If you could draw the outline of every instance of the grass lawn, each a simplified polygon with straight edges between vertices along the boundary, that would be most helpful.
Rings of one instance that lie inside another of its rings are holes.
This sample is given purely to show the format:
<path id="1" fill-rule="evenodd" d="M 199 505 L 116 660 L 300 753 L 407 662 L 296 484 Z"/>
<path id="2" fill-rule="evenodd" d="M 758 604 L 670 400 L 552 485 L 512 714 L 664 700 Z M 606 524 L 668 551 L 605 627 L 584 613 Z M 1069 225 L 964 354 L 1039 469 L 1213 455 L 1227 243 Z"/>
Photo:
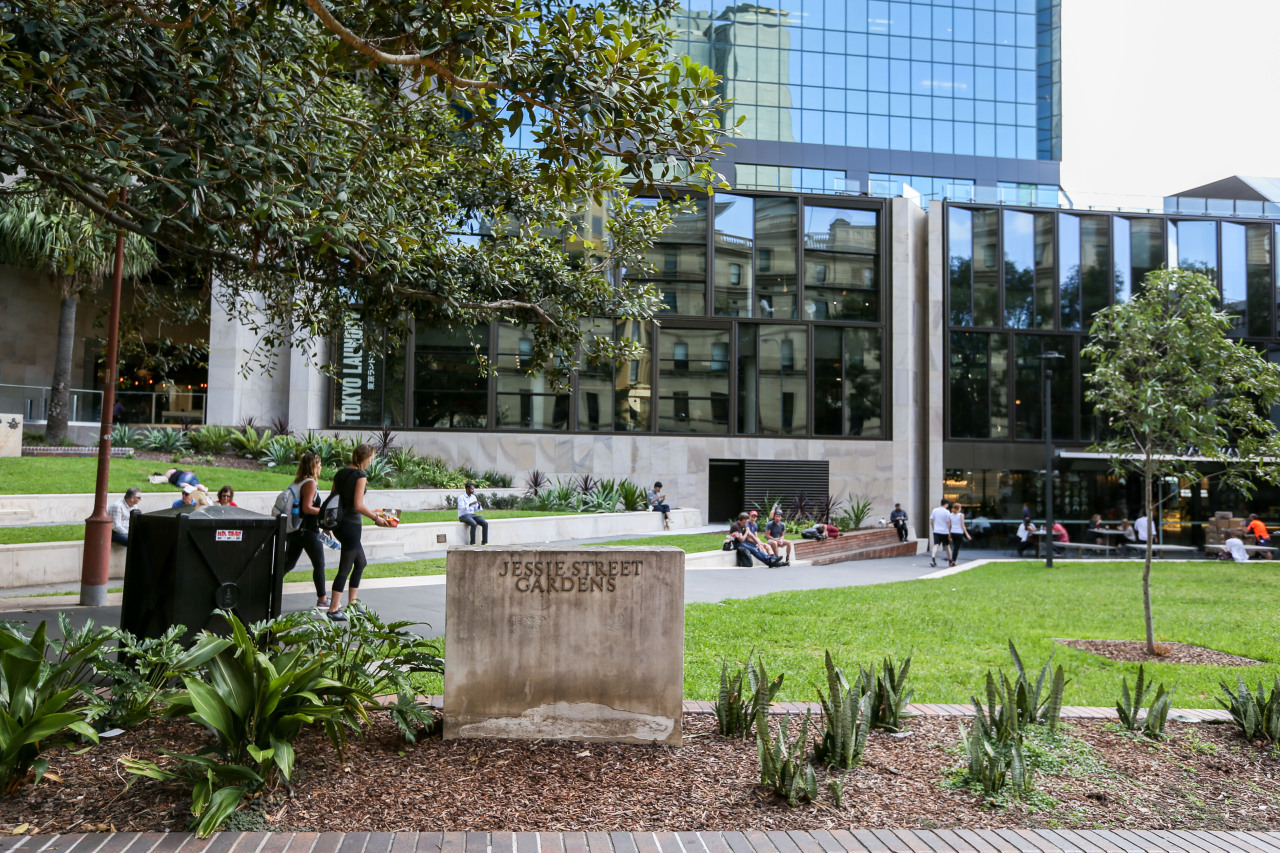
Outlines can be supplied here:
<path id="1" fill-rule="evenodd" d="M 378 578 L 440 575 L 445 574 L 445 557 L 395 563 L 371 564 L 366 567 L 363 573 L 363 579 Z M 285 575 L 285 582 L 300 582 L 311 581 L 312 571 L 307 557 L 303 553 L 298 564 L 299 568 Z M 326 565 L 333 564 L 326 569 L 326 579 L 331 580 L 336 576 L 337 562 L 336 557 L 326 559 Z M 338 551 L 328 551 L 325 553 L 336 555 Z"/>
<path id="2" fill-rule="evenodd" d="M 181 467 L 194 472 L 201 482 L 214 493 L 223 485 L 231 484 L 237 491 L 281 491 L 293 481 L 293 470 L 278 472 L 266 470 L 256 471 L 196 465 L 176 465 L 172 463 L 132 459 L 111 459 L 109 489 L 113 499 L 130 486 L 135 486 L 146 492 L 177 492 L 169 483 L 154 485 L 147 482 L 147 475 L 173 467 Z M 0 459 L 0 494 L 46 494 L 91 493 L 95 490 L 97 459 L 92 457 L 80 458 L 20 457 Z"/>
<path id="3" fill-rule="evenodd" d="M 691 604 L 686 609 L 685 697 L 715 700 L 722 660 L 743 661 L 752 647 L 766 661 L 770 674 L 787 674 L 779 700 L 817 701 L 815 685 L 826 685 L 822 654 L 828 649 L 845 672 L 877 662 L 885 655 L 913 655 L 911 676 L 917 702 L 965 703 L 982 689 L 986 669 L 1012 668 L 1006 641 L 1013 639 L 1025 664 L 1037 671 L 1052 651 L 1067 676 L 1065 704 L 1113 706 L 1119 698 L 1121 676 L 1135 677 L 1138 665 L 1118 663 L 1053 643 L 1051 638 L 1142 639 L 1141 564 L 1098 562 L 1047 569 L 1036 563 L 990 564 L 943 579 L 777 594 L 713 604 Z M 1147 665 L 1147 676 L 1174 688 L 1175 707 L 1218 707 L 1219 680 L 1234 686 L 1238 676 L 1270 686 L 1280 670 L 1280 574 L 1274 563 L 1160 562 L 1151 573 L 1156 639 L 1198 645 L 1268 662 L 1263 667 L 1201 667 L 1165 664 Z"/>
<path id="4" fill-rule="evenodd" d="M 24 527 L 0 527 L 0 545 L 4 545 L 82 540 L 84 536 L 84 524 L 61 524 Z"/>

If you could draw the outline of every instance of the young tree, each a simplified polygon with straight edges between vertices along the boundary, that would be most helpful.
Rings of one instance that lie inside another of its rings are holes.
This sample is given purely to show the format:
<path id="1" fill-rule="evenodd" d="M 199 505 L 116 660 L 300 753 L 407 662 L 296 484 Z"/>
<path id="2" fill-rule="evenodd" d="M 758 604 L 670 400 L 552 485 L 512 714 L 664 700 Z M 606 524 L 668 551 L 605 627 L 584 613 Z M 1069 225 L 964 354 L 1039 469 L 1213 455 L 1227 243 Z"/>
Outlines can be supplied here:
<path id="1" fill-rule="evenodd" d="M 721 152 L 724 136 L 714 74 L 671 50 L 670 1 L 593 3 L 552 0 L 466 0 L 409 4 L 380 0 L 16 0 L 0 5 L 0 174 L 24 173 L 97 214 L 107 226 L 149 238 L 163 255 L 217 271 L 219 298 L 229 311 L 262 331 L 264 351 L 293 340 L 335 336 L 354 313 L 392 343 L 417 321 L 463 328 L 499 317 L 533 330 L 535 365 L 582 343 L 582 317 L 648 317 L 661 305 L 651 288 L 615 286 L 618 269 L 643 265 L 643 251 L 669 222 L 669 210 L 635 204 L 633 194 L 677 183 L 707 189 L 719 180 L 709 162 Z"/>
<path id="2" fill-rule="evenodd" d="M 20 181 L 0 199 L 0 263 L 31 269 L 46 276 L 60 296 L 60 310 L 51 381 L 51 395 L 46 415 L 46 442 L 59 444 L 65 436 L 69 418 L 70 376 L 72 367 L 77 308 L 80 297 L 99 287 L 113 269 L 116 239 L 114 232 L 103 230 L 97 217 L 73 201 L 54 195 L 34 181 Z M 131 279 L 144 274 L 156 264 L 156 256 L 148 240 L 136 235 L 129 235 L 125 242 L 124 275 Z"/>
<path id="3" fill-rule="evenodd" d="M 1087 377 L 1086 399 L 1093 403 L 1106 437 L 1092 448 L 1109 454 L 1114 471 L 1141 475 L 1144 483 L 1144 510 L 1148 519 L 1154 519 L 1153 482 L 1168 477 L 1199 479 L 1207 465 L 1219 469 L 1214 475 L 1247 496 L 1259 481 L 1280 481 L 1280 435 L 1268 416 L 1280 399 L 1280 369 L 1245 344 L 1227 339 L 1230 320 L 1218 307 L 1220 295 L 1212 281 L 1200 273 L 1176 269 L 1151 272 L 1134 298 L 1096 313 L 1092 329 L 1093 338 L 1081 355 L 1096 366 Z M 1150 584 L 1154 530 L 1149 521 L 1143 580 L 1147 652 L 1155 654 Z"/>

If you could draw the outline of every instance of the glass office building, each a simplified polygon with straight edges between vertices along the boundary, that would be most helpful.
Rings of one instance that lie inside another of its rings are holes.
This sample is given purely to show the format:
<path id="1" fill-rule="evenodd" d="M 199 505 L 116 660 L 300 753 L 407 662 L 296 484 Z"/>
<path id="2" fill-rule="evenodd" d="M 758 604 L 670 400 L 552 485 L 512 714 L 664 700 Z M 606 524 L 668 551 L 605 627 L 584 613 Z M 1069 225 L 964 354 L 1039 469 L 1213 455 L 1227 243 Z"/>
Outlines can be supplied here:
<path id="1" fill-rule="evenodd" d="M 949 183 L 975 183 L 980 186 L 1057 186 L 1061 152 L 1060 65 L 1060 0 L 783 0 L 765 5 L 699 0 L 690 0 L 675 18 L 679 48 L 723 77 L 723 95 L 732 101 L 729 124 L 743 116 L 743 136 L 726 160 L 740 189 L 799 189 L 834 192 L 866 190 L 869 181 L 905 180 L 927 196 Z"/>

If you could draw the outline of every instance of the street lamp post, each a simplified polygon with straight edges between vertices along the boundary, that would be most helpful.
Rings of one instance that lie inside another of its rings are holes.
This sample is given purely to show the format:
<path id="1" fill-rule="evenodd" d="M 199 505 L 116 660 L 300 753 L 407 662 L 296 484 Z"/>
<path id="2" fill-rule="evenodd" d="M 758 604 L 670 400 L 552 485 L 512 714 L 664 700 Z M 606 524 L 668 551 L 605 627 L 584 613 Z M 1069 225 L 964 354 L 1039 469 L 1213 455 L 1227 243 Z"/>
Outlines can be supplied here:
<path id="1" fill-rule="evenodd" d="M 1046 568 L 1053 568 L 1054 541 L 1053 530 L 1054 525 L 1053 458 L 1051 392 L 1051 382 L 1053 374 L 1052 365 L 1054 359 L 1065 358 L 1055 350 L 1042 353 L 1039 357 L 1041 361 L 1044 378 L 1043 397 L 1043 422 L 1045 438 L 1045 487 L 1046 515 L 1045 530 L 1042 537 L 1046 544 Z"/>

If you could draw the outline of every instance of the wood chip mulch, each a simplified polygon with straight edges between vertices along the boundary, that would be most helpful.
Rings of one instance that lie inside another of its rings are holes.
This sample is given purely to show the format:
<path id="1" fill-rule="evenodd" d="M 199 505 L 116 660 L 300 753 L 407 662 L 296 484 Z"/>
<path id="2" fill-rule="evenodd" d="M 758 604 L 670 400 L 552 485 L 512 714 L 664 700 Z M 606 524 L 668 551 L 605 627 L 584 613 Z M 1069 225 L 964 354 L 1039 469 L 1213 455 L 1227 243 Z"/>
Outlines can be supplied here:
<path id="1" fill-rule="evenodd" d="M 399 739 L 391 723 L 381 719 L 339 759 L 318 731 L 306 731 L 297 743 L 298 762 L 291 785 L 280 787 L 269 800 L 234 817 L 233 829 L 364 831 L 626 831 L 901 827 L 1007 828 L 1045 826 L 1089 828 L 1280 830 L 1280 749 L 1244 742 L 1233 726 L 1169 723 L 1172 739 L 1160 745 L 1144 742 L 1101 721 L 1065 721 L 1066 743 L 1054 769 L 1038 773 L 1033 798 L 993 809 L 972 791 L 951 787 L 948 781 L 959 762 L 959 719 L 914 718 L 907 737 L 872 734 L 863 764 L 847 776 L 844 806 L 838 809 L 824 787 L 818 802 L 791 808 L 759 786 L 755 742 L 721 739 L 712 717 L 688 715 L 683 747 L 541 741 L 424 740 L 410 746 Z M 202 731 L 182 721 L 152 721 L 84 753 L 54 751 L 50 767 L 63 781 L 24 789 L 0 805 L 0 832 L 27 823 L 27 831 L 43 833 L 112 828 L 122 831 L 182 830 L 188 825 L 189 793 L 173 785 L 140 778 L 129 787 L 118 757 L 156 758 L 158 748 L 192 752 L 206 742 Z"/>
<path id="2" fill-rule="evenodd" d="M 1090 639 L 1056 639 L 1055 642 L 1120 662 L 1155 662 L 1173 664 L 1217 666 L 1245 666 L 1264 665 L 1264 662 L 1203 647 L 1179 643 L 1156 643 L 1157 648 L 1165 650 L 1164 654 L 1152 655 L 1147 652 L 1145 641 L 1102 640 Z"/>

